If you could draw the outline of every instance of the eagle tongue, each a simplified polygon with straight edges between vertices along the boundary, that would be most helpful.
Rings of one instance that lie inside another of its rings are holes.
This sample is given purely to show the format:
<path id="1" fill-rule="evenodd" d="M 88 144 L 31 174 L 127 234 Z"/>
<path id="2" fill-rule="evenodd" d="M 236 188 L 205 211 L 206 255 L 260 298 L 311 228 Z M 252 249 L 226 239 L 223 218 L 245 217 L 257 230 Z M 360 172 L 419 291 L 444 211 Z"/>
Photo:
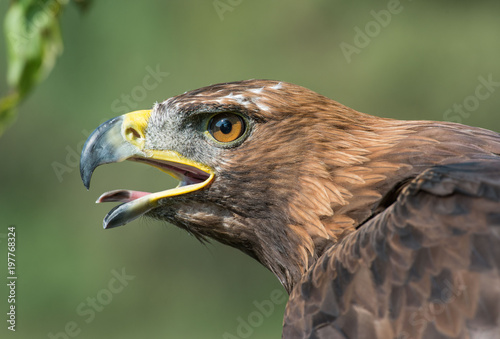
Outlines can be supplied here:
<path id="1" fill-rule="evenodd" d="M 130 190 L 125 190 L 121 189 L 119 190 L 115 190 L 103 193 L 97 200 L 96 203 L 111 202 L 129 202 L 150 194 L 149 192 L 136 191 Z"/>

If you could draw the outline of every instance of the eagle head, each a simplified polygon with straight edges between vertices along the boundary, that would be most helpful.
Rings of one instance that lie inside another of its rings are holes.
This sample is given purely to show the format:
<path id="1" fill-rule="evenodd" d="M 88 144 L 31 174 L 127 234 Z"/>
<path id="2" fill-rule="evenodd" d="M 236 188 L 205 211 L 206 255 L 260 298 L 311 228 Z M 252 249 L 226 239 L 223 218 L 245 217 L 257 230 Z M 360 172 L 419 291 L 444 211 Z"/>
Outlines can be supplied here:
<path id="1" fill-rule="evenodd" d="M 142 215 L 166 221 L 186 230 L 201 240 L 213 239 L 244 251 L 274 272 L 287 289 L 291 290 L 293 284 L 328 245 L 355 228 L 356 224 L 369 216 L 370 212 L 368 208 L 351 215 L 346 211 L 340 214 L 335 211 L 346 207 L 352 194 L 349 186 L 360 180 L 367 182 L 358 175 L 350 174 L 352 167 L 366 162 L 368 152 L 360 142 L 373 136 L 371 117 L 353 110 L 303 87 L 283 82 L 264 80 L 249 80 L 214 85 L 191 91 L 155 104 L 152 109 L 128 113 L 105 122 L 90 135 L 83 149 L 81 157 L 81 174 L 84 184 L 88 189 L 92 172 L 99 165 L 127 160 L 145 163 L 171 175 L 180 182 L 177 187 L 152 193 L 127 190 L 116 190 L 102 194 L 97 202 L 121 202 L 104 218 L 104 229 L 123 225 Z M 369 204 L 380 198 L 380 194 L 367 192 L 361 200 Z M 371 183 L 387 178 L 371 171 Z"/>

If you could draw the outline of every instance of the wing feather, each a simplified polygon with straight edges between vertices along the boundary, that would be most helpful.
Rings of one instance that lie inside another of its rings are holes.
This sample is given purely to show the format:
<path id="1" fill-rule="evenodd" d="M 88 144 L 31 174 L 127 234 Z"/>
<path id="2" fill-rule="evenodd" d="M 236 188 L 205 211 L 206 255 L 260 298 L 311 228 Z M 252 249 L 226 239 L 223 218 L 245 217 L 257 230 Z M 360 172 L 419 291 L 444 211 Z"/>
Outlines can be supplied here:
<path id="1" fill-rule="evenodd" d="M 411 182 L 400 194 L 394 203 L 327 251 L 310 270 L 299 285 L 292 291 L 285 315 L 283 337 L 304 338 L 477 338 L 486 335 L 500 337 L 500 164 L 493 156 L 473 162 L 439 166 L 428 169 Z"/>

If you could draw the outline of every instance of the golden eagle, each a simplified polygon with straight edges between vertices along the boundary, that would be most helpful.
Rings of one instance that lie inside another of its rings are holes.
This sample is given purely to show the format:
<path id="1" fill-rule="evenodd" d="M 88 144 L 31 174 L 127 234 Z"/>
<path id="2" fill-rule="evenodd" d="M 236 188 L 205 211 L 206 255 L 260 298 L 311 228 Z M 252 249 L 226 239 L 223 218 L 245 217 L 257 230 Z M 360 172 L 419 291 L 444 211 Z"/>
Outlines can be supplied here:
<path id="1" fill-rule="evenodd" d="M 89 138 L 82 152 L 80 173 L 87 189 L 93 172 L 98 165 L 128 160 L 149 164 L 180 180 L 179 187 L 154 193 L 120 190 L 104 193 L 98 202 L 122 202 L 103 219 L 105 229 L 123 225 L 142 215 L 166 221 L 186 230 L 202 241 L 213 239 L 243 251 L 273 272 L 290 295 L 285 312 L 283 338 L 500 338 L 500 134 L 488 130 L 447 122 L 394 120 L 363 114 L 305 88 L 289 83 L 265 80 L 250 80 L 214 85 L 191 91 L 155 104 L 152 110 L 137 111 L 114 118 L 98 127 Z"/>

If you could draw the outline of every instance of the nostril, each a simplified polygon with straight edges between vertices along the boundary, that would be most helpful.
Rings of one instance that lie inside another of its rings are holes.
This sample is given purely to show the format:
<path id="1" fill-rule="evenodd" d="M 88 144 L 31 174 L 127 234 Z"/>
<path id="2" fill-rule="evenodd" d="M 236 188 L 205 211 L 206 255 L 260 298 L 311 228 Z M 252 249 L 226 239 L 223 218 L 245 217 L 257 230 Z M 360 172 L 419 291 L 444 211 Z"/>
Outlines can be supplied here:
<path id="1" fill-rule="evenodd" d="M 142 138 L 142 135 L 134 128 L 130 127 L 128 128 L 127 128 L 125 132 L 127 139 L 132 140 L 138 139 Z"/>
<path id="2" fill-rule="evenodd" d="M 145 142 L 144 133 L 139 129 L 134 126 L 124 126 L 123 135 L 125 139 L 125 140 L 139 148 L 143 148 Z"/>
<path id="3" fill-rule="evenodd" d="M 140 149 L 142 149 L 144 146 L 146 138 L 146 128 L 148 123 L 149 115 L 150 111 L 145 110 L 128 113 L 122 116 L 123 118 L 121 129 L 121 135 L 124 140 Z"/>

